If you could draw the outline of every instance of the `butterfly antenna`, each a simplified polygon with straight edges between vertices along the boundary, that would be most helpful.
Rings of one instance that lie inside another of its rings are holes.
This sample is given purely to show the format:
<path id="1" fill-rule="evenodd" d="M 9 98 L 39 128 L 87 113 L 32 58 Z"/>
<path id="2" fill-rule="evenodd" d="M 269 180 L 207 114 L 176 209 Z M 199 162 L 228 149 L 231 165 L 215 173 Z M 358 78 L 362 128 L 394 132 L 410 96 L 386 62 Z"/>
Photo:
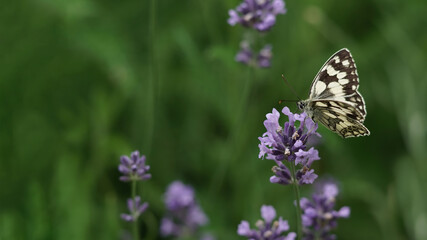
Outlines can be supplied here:
<path id="1" fill-rule="evenodd" d="M 297 102 L 301 100 L 288 100 L 282 99 L 281 101 L 280 99 L 278 103 L 281 104 L 284 102 Z"/>
<path id="2" fill-rule="evenodd" d="M 291 90 L 298 99 L 298 101 L 302 101 L 301 100 L 298 96 L 298 95 L 294 89 L 286 79 L 282 73 L 282 78 L 286 84 L 290 87 Z M 282 103 L 280 102 L 285 100 L 280 100 L 279 103 Z"/>

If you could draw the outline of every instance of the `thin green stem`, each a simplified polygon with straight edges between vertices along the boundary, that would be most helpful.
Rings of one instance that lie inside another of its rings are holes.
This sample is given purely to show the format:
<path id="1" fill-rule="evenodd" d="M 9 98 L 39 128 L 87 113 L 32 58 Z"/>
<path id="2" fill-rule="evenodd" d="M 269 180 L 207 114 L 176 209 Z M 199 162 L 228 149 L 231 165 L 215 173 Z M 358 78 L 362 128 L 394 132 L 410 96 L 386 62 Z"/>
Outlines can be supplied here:
<path id="1" fill-rule="evenodd" d="M 136 182 L 138 182 L 134 179 L 130 182 L 132 182 L 131 187 L 131 197 L 134 198 L 136 197 Z"/>
<path id="2" fill-rule="evenodd" d="M 146 149 L 150 149 L 153 142 L 153 135 L 155 127 L 155 110 L 156 98 L 158 86 L 158 69 L 157 60 L 156 53 L 157 55 L 156 36 L 156 0 L 150 0 L 149 20 L 148 33 L 149 38 L 148 55 L 148 59 L 149 63 L 148 68 L 148 81 L 146 86 L 147 94 L 147 112 L 148 120 L 147 127 L 145 134 L 147 140 L 146 143 Z"/>
<path id="3" fill-rule="evenodd" d="M 302 236 L 302 223 L 301 214 L 300 199 L 300 195 L 298 183 L 296 179 L 296 176 L 295 163 L 291 162 L 291 174 L 292 174 L 294 190 L 296 198 L 297 224 L 297 239 L 300 240 L 301 240 Z"/>
<path id="4" fill-rule="evenodd" d="M 137 220 L 139 219 L 135 218 L 137 219 L 134 219 L 132 228 L 134 239 L 135 240 L 139 240 L 139 234 Z M 136 185 L 137 181 L 135 180 L 132 181 L 131 192 L 132 190 L 131 196 L 133 201 L 135 200 L 136 194 Z M 133 212 L 132 214 L 134 214 Z"/>

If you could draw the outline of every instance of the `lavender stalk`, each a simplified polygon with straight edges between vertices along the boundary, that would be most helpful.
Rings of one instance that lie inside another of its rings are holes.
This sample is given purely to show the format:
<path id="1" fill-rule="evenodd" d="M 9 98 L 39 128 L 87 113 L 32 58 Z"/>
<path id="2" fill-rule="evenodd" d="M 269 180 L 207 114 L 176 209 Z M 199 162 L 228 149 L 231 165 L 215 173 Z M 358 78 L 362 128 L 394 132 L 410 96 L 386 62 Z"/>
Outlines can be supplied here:
<path id="1" fill-rule="evenodd" d="M 138 224 L 138 220 L 136 217 L 132 225 L 132 231 L 134 238 L 134 240 L 138 240 L 140 239 L 139 237 Z M 132 184 L 132 193 L 131 195 L 132 199 L 135 199 L 136 195 L 136 182 L 137 181 L 133 180 L 131 186 Z"/>
<path id="2" fill-rule="evenodd" d="M 130 159 L 128 156 L 121 156 L 119 165 L 118 169 L 123 175 L 119 179 L 124 182 L 131 182 L 131 197 L 128 201 L 129 214 L 125 213 L 121 214 L 121 218 L 126 221 L 132 222 L 132 229 L 133 235 L 135 240 L 139 239 L 138 223 L 138 219 L 141 214 L 147 210 L 148 206 L 148 202 L 141 203 L 141 198 L 137 194 L 136 189 L 138 181 L 142 181 L 147 180 L 151 178 L 151 174 L 147 173 L 151 167 L 145 164 L 146 158 L 143 154 L 140 158 L 138 150 L 131 153 Z"/>
<path id="3" fill-rule="evenodd" d="M 299 185 L 312 184 L 318 176 L 314 173 L 314 169 L 310 169 L 313 162 L 319 160 L 318 151 L 312 147 L 308 150 L 307 143 L 308 139 L 315 136 L 321 137 L 316 131 L 318 126 L 304 113 L 300 114 L 295 114 L 290 111 L 288 107 L 284 107 L 282 113 L 288 117 L 288 121 L 283 126 L 279 122 L 280 114 L 275 108 L 271 113 L 267 114 L 264 122 L 267 132 L 262 135 L 259 139 L 260 140 L 259 149 L 260 149 L 259 158 L 266 158 L 272 160 L 276 163 L 272 170 L 274 174 L 270 179 L 270 183 L 276 183 L 286 185 L 292 184 L 295 192 L 296 203 L 300 202 Z M 301 206 L 296 204 L 297 216 L 297 225 L 298 239 L 301 239 L 302 233 Z M 290 169 L 285 165 L 290 164 Z"/>
<path id="4" fill-rule="evenodd" d="M 297 239 L 300 240 L 301 240 L 302 232 L 302 225 L 301 212 L 301 208 L 300 204 L 298 204 L 300 201 L 300 195 L 298 183 L 296 180 L 296 174 L 295 165 L 291 163 L 292 174 L 293 182 L 292 180 L 296 199 L 296 207 L 297 225 Z"/>

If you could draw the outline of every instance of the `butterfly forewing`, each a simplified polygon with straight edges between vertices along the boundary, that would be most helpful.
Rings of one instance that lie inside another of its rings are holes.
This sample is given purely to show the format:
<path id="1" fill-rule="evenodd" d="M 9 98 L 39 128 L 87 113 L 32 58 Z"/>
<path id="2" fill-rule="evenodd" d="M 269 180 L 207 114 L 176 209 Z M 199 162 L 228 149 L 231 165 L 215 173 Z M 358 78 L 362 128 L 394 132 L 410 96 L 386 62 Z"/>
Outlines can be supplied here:
<path id="1" fill-rule="evenodd" d="M 345 102 L 355 107 L 363 115 L 363 119 L 366 115 L 366 110 L 363 98 L 358 91 L 359 80 L 355 63 L 348 49 L 342 49 L 336 53 L 325 63 L 316 76 L 311 86 L 310 97 L 311 100 L 322 99 L 326 99 Z"/>
<path id="2" fill-rule="evenodd" d="M 366 114 L 365 104 L 362 95 L 358 92 L 359 80 L 355 63 L 348 49 L 341 49 L 330 58 L 323 66 L 315 77 L 311 86 L 309 98 L 305 103 L 304 111 L 315 121 L 319 121 L 328 128 L 343 137 L 353 137 L 369 135 L 369 130 L 363 124 Z"/>

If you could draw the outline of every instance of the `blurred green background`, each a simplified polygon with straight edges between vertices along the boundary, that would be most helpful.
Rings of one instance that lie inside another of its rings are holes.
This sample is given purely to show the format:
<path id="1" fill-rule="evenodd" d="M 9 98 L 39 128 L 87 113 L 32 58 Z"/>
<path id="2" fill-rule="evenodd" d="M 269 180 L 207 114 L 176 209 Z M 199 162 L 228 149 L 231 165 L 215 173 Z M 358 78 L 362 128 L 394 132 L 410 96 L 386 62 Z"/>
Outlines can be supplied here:
<path id="1" fill-rule="evenodd" d="M 313 165 L 319 175 L 333 177 L 340 182 L 341 192 L 337 202 L 338 207 L 348 205 L 352 208 L 351 218 L 340 220 L 336 233 L 340 239 L 427 239 L 427 127 L 427 67 L 427 4 L 426 0 L 286 1 L 287 15 L 278 15 L 276 25 L 262 38 L 273 45 L 273 63 L 270 69 L 257 69 L 251 75 L 248 67 L 235 62 L 234 58 L 245 30 L 239 26 L 232 27 L 227 24 L 228 9 L 236 7 L 241 1 L 194 0 L 190 1 L 83 1 L 24 0 L 7 2 L 0 10 L 0 239 L 119 239 L 130 226 L 119 219 L 119 213 L 127 211 L 125 202 L 130 193 L 130 185 L 119 181 L 117 167 L 120 155 L 128 155 L 134 150 L 140 150 L 151 166 L 152 179 L 139 185 L 142 197 L 151 204 L 149 210 L 142 218 L 140 229 L 145 239 L 158 239 L 158 224 L 164 212 L 162 195 L 168 184 L 177 179 L 194 186 L 200 203 L 211 222 L 204 229 L 220 239 L 244 239 L 236 234 L 237 225 L 243 218 L 254 224 L 260 217 L 259 209 L 262 204 L 273 205 L 281 216 L 289 220 L 292 230 L 296 230 L 292 188 L 269 183 L 273 161 L 258 159 L 258 137 L 265 131 L 263 121 L 272 108 L 283 108 L 277 104 L 279 99 L 295 97 L 279 76 L 283 73 L 302 97 L 307 96 L 312 79 L 327 58 L 342 47 L 350 48 L 357 64 L 361 85 L 359 89 L 366 101 L 368 113 L 365 123 L 372 136 L 353 139 L 343 139 L 322 127 L 318 130 L 324 137 L 318 148 L 322 159 Z M 311 196 L 311 186 L 303 186 L 302 196 Z M 289 104 L 291 110 L 296 111 L 294 104 Z"/>

